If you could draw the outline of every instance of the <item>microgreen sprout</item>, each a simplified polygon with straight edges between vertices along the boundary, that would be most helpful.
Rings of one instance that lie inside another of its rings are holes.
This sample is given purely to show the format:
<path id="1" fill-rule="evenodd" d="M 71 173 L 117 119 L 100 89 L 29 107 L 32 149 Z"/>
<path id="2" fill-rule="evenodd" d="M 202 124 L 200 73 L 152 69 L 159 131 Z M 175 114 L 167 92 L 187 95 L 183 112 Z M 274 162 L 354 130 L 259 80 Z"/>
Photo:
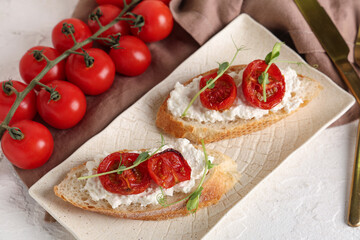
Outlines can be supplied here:
<path id="1" fill-rule="evenodd" d="M 203 92 L 208 88 L 212 89 L 215 85 L 215 81 L 221 77 L 228 69 L 232 64 L 236 58 L 239 52 L 245 48 L 243 46 L 239 47 L 238 48 L 234 41 L 233 42 L 236 48 L 236 52 L 232 59 L 230 63 L 229 62 L 217 63 L 219 64 L 219 68 L 217 72 L 217 76 L 215 78 L 211 79 L 209 79 L 204 87 L 197 92 L 188 105 L 182 114 L 181 117 L 185 117 L 187 113 L 188 110 L 195 101 L 200 95 Z"/>
<path id="2" fill-rule="evenodd" d="M 263 99 L 265 103 L 267 101 L 266 96 L 266 84 L 270 83 L 269 82 L 269 75 L 267 71 L 268 71 L 270 67 L 276 60 L 279 56 L 282 43 L 276 43 L 273 48 L 271 52 L 267 54 L 266 58 L 265 56 L 265 61 L 267 65 L 267 66 L 264 72 L 262 72 L 258 79 L 259 84 L 261 84 L 263 88 Z"/>
<path id="3" fill-rule="evenodd" d="M 122 166 L 122 162 L 123 158 L 122 160 L 122 155 L 120 155 L 120 159 L 119 166 L 117 170 L 118 170 L 117 173 L 117 174 L 121 175 L 119 174 L 123 174 L 122 173 L 126 167 L 123 165 Z"/>
<path id="4" fill-rule="evenodd" d="M 194 192 L 193 192 L 187 196 L 177 201 L 172 203 L 168 203 L 167 201 L 167 197 L 164 192 L 162 187 L 160 187 L 162 193 L 157 195 L 157 200 L 160 205 L 164 207 L 167 207 L 179 203 L 188 199 L 188 201 L 186 205 L 187 210 L 191 213 L 195 213 L 197 211 L 199 204 L 200 197 L 202 192 L 203 188 L 202 186 L 205 180 L 206 175 L 209 169 L 213 168 L 214 166 L 208 158 L 208 157 L 204 143 L 204 142 L 203 138 L 201 141 L 204 154 L 204 160 L 205 166 L 204 170 L 203 175 L 198 186 L 197 187 Z"/>

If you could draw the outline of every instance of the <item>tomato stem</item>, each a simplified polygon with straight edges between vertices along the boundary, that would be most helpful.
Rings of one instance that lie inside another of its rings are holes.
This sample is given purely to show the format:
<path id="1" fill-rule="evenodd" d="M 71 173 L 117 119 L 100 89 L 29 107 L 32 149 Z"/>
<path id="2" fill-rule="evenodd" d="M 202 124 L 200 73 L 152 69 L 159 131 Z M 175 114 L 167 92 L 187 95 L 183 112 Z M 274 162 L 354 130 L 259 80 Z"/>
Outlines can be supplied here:
<path id="1" fill-rule="evenodd" d="M 24 137 L 24 135 L 19 128 L 15 127 L 10 127 L 6 125 L 1 124 L 0 127 L 3 129 L 8 130 L 9 133 L 11 137 L 15 140 L 22 140 Z"/>
<path id="2" fill-rule="evenodd" d="M 1 124 L 0 133 L 0 139 L 6 130 L 3 126 L 7 126 L 15 113 L 16 109 L 18 108 L 20 104 L 29 92 L 34 88 L 50 69 L 76 51 L 91 42 L 101 34 L 116 24 L 122 16 L 130 10 L 133 6 L 137 4 L 141 0 L 132 0 L 131 3 L 125 5 L 119 15 L 112 21 L 108 24 L 104 26 L 100 26 L 100 29 L 90 37 L 85 40 L 81 42 L 77 42 L 74 37 L 72 31 L 68 32 L 70 33 L 74 40 L 74 45 L 69 49 L 63 52 L 60 56 L 53 60 L 50 60 L 45 57 L 47 60 L 47 65 L 43 69 L 28 85 L 23 91 L 18 93 L 16 98 L 13 104 L 5 118 Z"/>
<path id="3" fill-rule="evenodd" d="M 99 7 L 96 12 L 97 13 L 94 13 L 90 14 L 90 18 L 91 20 L 95 20 L 101 29 L 102 26 L 103 27 L 102 23 L 100 22 L 99 17 L 103 16 L 102 15 L 102 13 Z"/>
<path id="4" fill-rule="evenodd" d="M 9 96 L 14 93 L 15 93 L 18 97 L 19 93 L 16 88 L 13 87 L 13 84 L 11 80 L 7 80 L 9 81 L 3 83 L 2 86 L 2 88 L 5 94 Z"/>
<path id="5" fill-rule="evenodd" d="M 110 38 L 102 37 L 96 37 L 98 38 L 94 38 L 94 40 L 100 40 L 107 41 L 111 41 L 111 39 Z"/>
<path id="6" fill-rule="evenodd" d="M 53 88 L 44 84 L 40 82 L 37 82 L 37 85 L 42 86 L 46 91 L 50 93 L 50 98 L 48 102 L 52 101 L 50 100 L 57 101 L 61 98 L 61 97 L 60 93 L 54 89 L 56 89 L 56 87 Z"/>
<path id="7" fill-rule="evenodd" d="M 52 90 L 51 89 L 50 87 L 40 82 L 37 82 L 36 84 L 44 88 L 48 91 Z"/>
<path id="8" fill-rule="evenodd" d="M 86 54 L 82 52 L 75 51 L 71 51 L 69 50 L 70 55 L 71 54 L 75 54 L 83 56 L 87 55 Z"/>
<path id="9" fill-rule="evenodd" d="M 35 60 L 40 61 L 43 59 L 44 55 L 42 54 L 43 50 L 35 50 L 30 53 L 31 54 L 32 54 L 35 59 Z"/>
<path id="10" fill-rule="evenodd" d="M 120 20 L 125 21 L 129 21 L 133 22 L 136 20 L 133 18 L 117 18 Z"/>

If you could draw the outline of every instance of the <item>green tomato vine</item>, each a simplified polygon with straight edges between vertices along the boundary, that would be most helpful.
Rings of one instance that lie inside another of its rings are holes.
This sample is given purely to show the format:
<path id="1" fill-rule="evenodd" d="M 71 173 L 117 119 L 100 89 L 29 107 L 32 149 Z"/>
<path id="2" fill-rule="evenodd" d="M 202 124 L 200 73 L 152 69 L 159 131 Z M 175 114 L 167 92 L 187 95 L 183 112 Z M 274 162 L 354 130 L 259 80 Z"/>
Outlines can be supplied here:
<path id="1" fill-rule="evenodd" d="M 133 0 L 128 4 L 124 0 L 124 8 L 116 18 L 108 24 L 104 26 L 99 22 L 98 15 L 92 16 L 98 23 L 100 27 L 98 31 L 91 36 L 85 40 L 81 42 L 77 42 L 74 36 L 74 31 L 73 27 L 69 24 L 64 23 L 63 29 L 63 33 L 71 35 L 74 42 L 73 47 L 63 52 L 60 56 L 53 60 L 49 60 L 41 51 L 34 52 L 34 57 L 38 58 L 44 58 L 47 64 L 43 69 L 28 85 L 23 91 L 19 92 L 15 89 L 8 86 L 12 86 L 7 83 L 7 89 L 9 89 L 16 94 L 16 98 L 13 104 L 8 113 L 3 121 L 0 125 L 0 139 L 7 129 L 10 133 L 10 131 L 15 134 L 21 136 L 22 134 L 20 129 L 14 128 L 9 127 L 9 123 L 16 111 L 20 104 L 30 91 L 37 85 L 39 85 L 43 87 L 53 95 L 53 96 L 60 97 L 56 90 L 49 87 L 39 82 L 44 77 L 47 72 L 57 64 L 67 58 L 69 55 L 74 53 L 81 54 L 86 58 L 86 52 L 80 53 L 76 51 L 82 48 L 89 43 L 95 40 L 107 40 L 109 44 L 117 48 L 120 35 L 114 37 L 112 36 L 108 38 L 99 38 L 99 35 L 107 30 L 120 21 L 128 21 L 131 26 L 137 28 L 141 29 L 144 24 L 144 20 L 142 16 L 134 14 L 128 11 L 141 0 Z M 91 64 L 91 61 L 88 63 Z M 124 17 L 129 16 L 131 17 Z"/>

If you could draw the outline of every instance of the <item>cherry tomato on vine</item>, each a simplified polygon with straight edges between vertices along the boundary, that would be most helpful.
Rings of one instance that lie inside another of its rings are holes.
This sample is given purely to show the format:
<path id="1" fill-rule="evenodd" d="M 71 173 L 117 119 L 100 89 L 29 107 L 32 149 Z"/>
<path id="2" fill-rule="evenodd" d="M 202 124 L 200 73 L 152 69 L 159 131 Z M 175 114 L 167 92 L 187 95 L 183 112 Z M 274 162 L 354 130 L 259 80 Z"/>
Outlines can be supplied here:
<path id="1" fill-rule="evenodd" d="M 18 121 L 26 119 L 30 120 L 33 119 L 36 114 L 36 95 L 32 89 L 22 101 L 10 121 L 10 124 L 14 123 Z M 5 81 L 1 83 L 0 106 L 0 122 L 2 122 L 5 118 L 14 102 L 16 98 L 16 94 L 12 91 L 8 92 L 8 91 L 5 92 L 3 88 L 5 83 L 9 81 Z M 13 87 L 19 92 L 23 91 L 27 86 L 27 85 L 21 82 L 17 81 L 11 80 Z"/>
<path id="2" fill-rule="evenodd" d="M 72 30 L 73 28 L 75 40 L 78 42 L 82 42 L 88 38 L 92 35 L 91 31 L 87 25 L 82 21 L 78 19 L 74 18 L 68 18 L 70 19 L 65 19 L 61 21 L 53 28 L 52 33 L 52 41 L 54 46 L 58 51 L 63 52 L 66 50 L 70 49 L 74 44 L 71 34 L 67 33 L 63 33 L 63 24 L 67 24 Z M 91 42 L 87 44 L 82 48 L 91 48 L 93 43 Z"/>
<path id="3" fill-rule="evenodd" d="M 160 1 L 167 5 L 168 7 L 171 0 L 142 0 L 145 1 Z"/>
<path id="4" fill-rule="evenodd" d="M 232 106 L 236 98 L 237 94 L 237 88 L 235 82 L 233 78 L 227 74 L 223 74 L 220 78 L 215 81 L 213 88 L 208 88 L 200 94 L 200 100 L 203 106 L 207 108 L 212 110 L 216 110 L 220 111 L 228 109 Z M 201 89 L 206 86 L 208 80 L 213 79 L 217 76 L 217 72 L 209 75 L 202 77 L 200 81 L 199 88 Z"/>
<path id="5" fill-rule="evenodd" d="M 90 95 L 96 95 L 100 94 L 104 92 L 111 87 L 115 76 L 115 66 L 112 60 L 108 54 L 102 50 L 95 48 L 85 50 L 92 59 L 93 57 L 94 61 L 89 67 L 86 64 L 83 56 L 75 54 L 70 55 L 66 63 L 66 75 L 68 80 L 79 87 L 85 94 Z"/>
<path id="6" fill-rule="evenodd" d="M 176 184 L 183 181 L 190 180 L 191 174 L 191 169 L 187 162 L 179 152 L 173 149 L 168 149 L 160 153 L 156 154 L 147 160 L 148 168 L 149 173 L 152 179 L 160 186 L 164 188 L 171 188 Z"/>
<path id="7" fill-rule="evenodd" d="M 50 60 L 54 60 L 62 54 L 54 48 L 42 46 L 36 46 L 31 48 L 25 53 L 21 59 L 19 64 L 19 68 L 20 74 L 22 78 L 26 83 L 30 83 L 43 69 L 47 65 L 47 61 L 41 55 L 39 51 L 41 51 L 43 55 Z M 65 80 L 65 64 L 63 60 L 49 70 L 40 81 L 41 83 L 45 84 L 52 80 Z M 37 88 L 38 91 L 41 88 Z"/>
<path id="8" fill-rule="evenodd" d="M 150 185 L 150 178 L 147 170 L 146 161 L 134 168 L 125 171 L 120 174 L 115 173 L 101 176 L 99 177 L 100 181 L 105 189 L 110 192 L 118 194 L 126 195 L 137 194 L 142 192 L 146 190 Z M 118 168 L 121 160 L 121 164 L 127 167 L 131 166 L 135 161 L 139 155 L 138 153 L 123 153 L 115 152 L 106 157 L 100 164 L 97 170 L 97 173 L 101 173 L 114 170 Z"/>
<path id="9" fill-rule="evenodd" d="M 59 99 L 54 100 L 50 100 L 50 93 L 43 88 L 38 94 L 37 99 L 37 108 L 40 115 L 45 122 L 54 127 L 60 129 L 66 129 L 70 128 L 74 126 L 82 119 L 85 114 L 86 110 L 86 101 L 85 96 L 79 88 L 73 84 L 65 81 L 56 80 L 48 83 L 47 86 L 54 88 L 60 95 Z"/>
<path id="10" fill-rule="evenodd" d="M 124 0 L 96 0 L 97 4 L 101 5 L 106 4 L 111 4 L 116 6 L 122 9 L 123 7 L 124 9 Z M 131 3 L 132 0 L 126 0 L 127 5 L 128 4 Z"/>
<path id="11" fill-rule="evenodd" d="M 136 76 L 141 74 L 146 71 L 151 62 L 151 54 L 146 44 L 136 37 L 132 36 L 124 36 L 120 38 L 119 45 L 119 49 L 112 48 L 109 54 L 115 64 L 116 72 L 128 76 Z"/>
<path id="12" fill-rule="evenodd" d="M 103 26 L 107 25 L 119 15 L 121 11 L 121 9 L 113 5 L 107 4 L 106 5 L 102 5 L 96 8 L 92 13 L 97 14 L 98 10 L 100 14 L 99 19 L 99 20 Z M 129 24 L 125 21 L 119 21 L 119 22 L 101 34 L 100 33 L 99 37 L 104 38 L 108 38 L 109 36 L 113 36 L 120 33 L 122 35 L 120 36 L 129 35 L 130 33 L 130 28 Z M 97 32 L 100 28 L 96 20 L 91 18 L 90 15 L 88 20 L 88 24 L 90 28 L 93 33 Z M 104 45 L 109 45 L 107 41 L 101 41 L 103 40 L 99 41 L 98 42 Z"/>
<path id="13" fill-rule="evenodd" d="M 255 60 L 246 67 L 243 73 L 243 77 L 242 88 L 245 98 L 252 106 L 257 107 L 264 109 L 270 109 L 272 108 L 282 101 L 285 93 L 285 82 L 284 77 L 278 67 L 274 64 L 271 65 L 267 72 L 269 75 L 269 82 L 266 86 L 266 102 L 264 102 L 263 95 L 263 86 L 258 81 L 259 76 L 264 72 L 267 67 L 266 61 L 262 60 Z"/>
<path id="14" fill-rule="evenodd" d="M 54 142 L 51 134 L 49 130 L 43 125 L 39 123 L 29 120 L 22 120 L 12 125 L 12 127 L 16 127 L 20 129 L 24 136 L 24 138 L 20 140 L 16 140 L 11 137 L 8 131 L 6 131 L 1 140 L 1 146 L 4 154 L 8 159 L 11 163 L 20 168 L 27 169 L 31 169 L 39 167 L 43 165 L 50 157 L 53 151 Z"/>
<path id="15" fill-rule="evenodd" d="M 138 28 L 131 28 L 131 33 L 139 38 L 145 42 L 152 42 L 161 40 L 165 38 L 170 34 L 173 27 L 173 20 L 172 15 L 169 9 L 163 2 L 159 1 L 143 1 L 138 4 L 132 11 L 133 13 L 144 16 L 145 23 L 140 32 Z"/>

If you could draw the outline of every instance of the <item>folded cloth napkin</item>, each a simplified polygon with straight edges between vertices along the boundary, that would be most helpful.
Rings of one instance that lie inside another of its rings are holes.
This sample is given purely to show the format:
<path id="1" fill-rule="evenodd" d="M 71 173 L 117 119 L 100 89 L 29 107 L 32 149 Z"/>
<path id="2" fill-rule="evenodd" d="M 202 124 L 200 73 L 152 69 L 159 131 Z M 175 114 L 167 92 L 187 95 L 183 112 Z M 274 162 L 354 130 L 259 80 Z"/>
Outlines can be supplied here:
<path id="1" fill-rule="evenodd" d="M 16 168 L 19 176 L 29 187 L 45 174 L 64 160 L 86 141 L 104 128 L 118 115 L 169 74 L 183 61 L 210 38 L 241 13 L 246 13 L 263 25 L 305 57 L 309 63 L 319 65 L 319 70 L 326 74 L 341 86 L 345 87 L 334 67 L 300 13 L 293 1 L 285 0 L 249 0 L 245 1 L 239 0 L 171 0 L 170 7 L 176 21 L 173 31 L 169 37 L 161 41 L 149 44 L 148 45 L 152 54 L 152 62 L 149 68 L 144 74 L 132 78 L 117 75 L 112 88 L 105 93 L 95 97 L 87 97 L 87 112 L 84 119 L 76 127 L 66 130 L 57 130 L 49 127 L 55 140 L 54 153 L 48 162 L 42 167 L 32 170 L 23 170 Z M 351 49 L 353 49 L 360 13 L 360 0 L 322 0 L 321 3 L 334 21 Z M 95 7 L 94 0 L 79 0 L 79 4 L 74 13 L 74 17 L 85 18 L 91 10 Z M 335 124 L 341 124 L 351 121 L 359 116 L 359 109 L 356 105 Z M 349 60 L 353 62 L 352 51 L 349 56 Z"/>

